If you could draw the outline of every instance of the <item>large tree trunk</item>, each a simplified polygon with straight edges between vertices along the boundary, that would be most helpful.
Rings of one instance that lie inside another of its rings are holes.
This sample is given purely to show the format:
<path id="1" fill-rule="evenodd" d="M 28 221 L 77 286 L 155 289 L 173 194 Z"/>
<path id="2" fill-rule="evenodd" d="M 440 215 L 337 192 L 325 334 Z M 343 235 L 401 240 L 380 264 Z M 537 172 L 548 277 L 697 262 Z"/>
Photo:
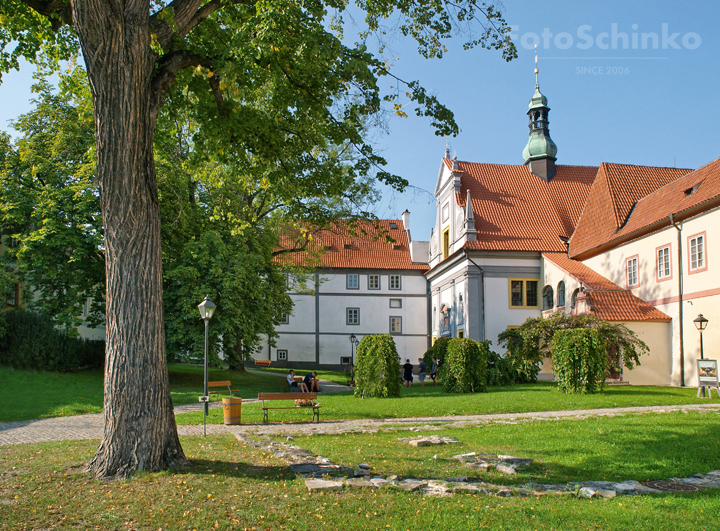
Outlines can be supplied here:
<path id="1" fill-rule="evenodd" d="M 80 38 L 94 100 L 97 149 L 97 163 L 105 237 L 107 299 L 106 304 L 106 357 L 104 391 L 104 434 L 96 453 L 88 466 L 94 478 L 125 477 L 136 470 L 156 470 L 183 465 L 186 461 L 177 434 L 167 372 L 162 297 L 162 275 L 159 208 L 153 153 L 153 139 L 156 115 L 152 106 L 151 82 L 156 58 L 151 48 L 147 0 L 73 0 L 73 20 Z"/>

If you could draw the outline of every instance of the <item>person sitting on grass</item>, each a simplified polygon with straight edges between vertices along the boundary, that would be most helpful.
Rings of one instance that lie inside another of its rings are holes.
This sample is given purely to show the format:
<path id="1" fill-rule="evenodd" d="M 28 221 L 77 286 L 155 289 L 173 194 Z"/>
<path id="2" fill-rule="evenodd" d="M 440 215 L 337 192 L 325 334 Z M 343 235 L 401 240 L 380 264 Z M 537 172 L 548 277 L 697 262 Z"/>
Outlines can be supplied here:
<path id="1" fill-rule="evenodd" d="M 303 382 L 306 387 L 309 388 L 310 392 L 319 392 L 319 381 L 317 378 L 317 371 L 312 372 L 307 374 L 304 378 Z"/>
<path id="2" fill-rule="evenodd" d="M 412 371 L 413 369 L 413 365 L 409 363 L 409 359 L 406 359 L 406 364 L 403 365 L 403 369 L 404 373 L 403 374 L 404 384 L 407 388 L 411 387 L 413 379 Z"/>
<path id="3" fill-rule="evenodd" d="M 308 392 L 305 384 L 303 381 L 299 382 L 295 381 L 295 372 L 291 369 L 289 373 L 286 378 L 293 392 L 297 392 L 298 388 L 302 392 Z"/>

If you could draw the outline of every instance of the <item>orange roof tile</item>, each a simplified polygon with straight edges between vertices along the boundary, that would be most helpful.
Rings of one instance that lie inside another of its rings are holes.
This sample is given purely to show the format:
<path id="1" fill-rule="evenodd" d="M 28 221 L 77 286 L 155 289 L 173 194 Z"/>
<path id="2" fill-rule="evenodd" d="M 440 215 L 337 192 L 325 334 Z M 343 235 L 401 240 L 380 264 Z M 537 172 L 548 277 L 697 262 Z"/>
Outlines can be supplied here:
<path id="1" fill-rule="evenodd" d="M 594 315 L 601 319 L 609 321 L 649 321 L 668 322 L 672 319 L 666 314 L 611 281 L 580 262 L 569 259 L 565 253 L 543 253 L 543 257 L 551 262 L 577 280 L 585 287 L 586 293 Z"/>
<path id="2" fill-rule="evenodd" d="M 608 321 L 627 321 L 631 322 L 644 321 L 671 322 L 671 318 L 663 312 L 635 296 L 629 291 L 596 291 L 588 290 L 587 295 L 594 315 L 601 319 Z"/>
<path id="3" fill-rule="evenodd" d="M 688 169 L 683 169 L 602 163 L 570 243 L 570 250 L 573 257 L 583 255 L 613 239 L 619 230 L 623 228 L 634 214 L 634 207 L 639 200 L 656 190 L 679 179 L 692 171 Z"/>
<path id="4" fill-rule="evenodd" d="M 708 164 L 657 190 L 638 202 L 628 220 L 627 224 L 617 232 L 616 238 L 624 238 L 652 225 L 662 222 L 661 228 L 670 224 L 668 215 L 672 212 L 679 220 L 718 206 L 713 202 L 720 197 L 720 159 L 716 159 Z"/>
<path id="5" fill-rule="evenodd" d="M 341 223 L 330 229 L 319 230 L 312 235 L 312 246 L 315 251 L 280 254 L 277 260 L 283 264 L 302 265 L 324 268 L 415 270 L 424 271 L 428 269 L 427 264 L 412 264 L 410 257 L 408 239 L 401 220 L 379 220 L 375 222 L 359 222 L 353 232 Z M 394 241 L 387 241 L 387 237 L 391 237 Z M 395 224 L 395 228 L 391 228 L 391 224 Z M 319 256 L 315 255 L 319 249 Z"/>
<path id="6" fill-rule="evenodd" d="M 456 198 L 459 205 L 465 206 L 467 190 L 470 190 L 478 241 L 467 242 L 465 248 L 483 250 L 561 251 L 566 248 L 558 236 L 571 236 L 579 218 L 597 171 L 596 167 L 557 165 L 557 174 L 549 183 L 532 174 L 526 165 L 513 165 L 484 164 L 458 161 L 459 170 L 463 172 L 461 178 L 461 191 Z M 445 164 L 452 170 L 452 160 L 444 159 Z"/>
<path id="7" fill-rule="evenodd" d="M 596 272 L 584 264 L 578 261 L 569 259 L 566 253 L 543 253 L 542 256 L 570 275 L 573 278 L 580 282 L 588 289 L 609 291 L 624 290 L 622 288 L 605 277 Z"/>

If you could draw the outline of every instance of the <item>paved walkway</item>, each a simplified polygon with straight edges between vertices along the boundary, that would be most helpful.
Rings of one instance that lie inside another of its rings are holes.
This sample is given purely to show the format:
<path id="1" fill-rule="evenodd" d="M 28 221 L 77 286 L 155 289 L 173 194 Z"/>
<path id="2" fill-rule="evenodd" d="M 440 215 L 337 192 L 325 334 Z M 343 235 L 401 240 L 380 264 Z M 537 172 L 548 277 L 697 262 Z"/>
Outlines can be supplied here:
<path id="1" fill-rule="evenodd" d="M 104 420 L 103 413 L 12 422 L 0 422 L 0 446 L 18 444 L 67 440 L 98 439 L 102 437 Z M 320 386 L 322 394 L 353 390 L 349 387 L 325 380 L 320 380 Z M 177 432 L 181 435 L 203 435 L 203 425 L 180 425 Z M 207 434 L 224 434 L 233 432 L 233 427 L 215 424 L 207 424 Z M 174 409 L 176 414 L 198 411 L 202 411 L 202 403 L 178 405 Z M 248 372 L 281 376 L 275 373 L 254 370 L 250 369 Z M 221 407 L 223 403 L 211 402 L 210 409 Z M 243 399 L 243 403 L 250 403 L 257 402 L 256 398 Z"/>
<path id="2" fill-rule="evenodd" d="M 334 434 L 377 430 L 385 426 L 407 426 L 408 428 L 439 424 L 445 427 L 456 427 L 499 422 L 517 422 L 539 420 L 553 420 L 565 418 L 585 418 L 591 416 L 617 416 L 629 413 L 634 414 L 640 413 L 682 411 L 699 411 L 703 412 L 720 411 L 720 404 L 704 404 L 699 405 L 629 407 L 566 411 L 534 412 L 524 413 L 400 418 L 378 419 L 328 420 L 317 423 L 250 424 L 235 426 L 212 424 L 207 425 L 207 433 L 212 434 L 257 434 L 261 435 Z M 0 423 L 0 446 L 18 444 L 66 440 L 101 439 L 103 427 L 103 414 L 82 415 L 25 421 Z M 178 425 L 179 435 L 202 435 L 203 425 Z M 175 407 L 176 413 L 201 410 L 202 404 L 188 404 Z M 243 399 L 243 402 L 253 402 L 257 399 Z M 213 403 L 211 407 L 218 407 L 222 404 Z M 321 386 L 324 390 L 327 384 Z"/>

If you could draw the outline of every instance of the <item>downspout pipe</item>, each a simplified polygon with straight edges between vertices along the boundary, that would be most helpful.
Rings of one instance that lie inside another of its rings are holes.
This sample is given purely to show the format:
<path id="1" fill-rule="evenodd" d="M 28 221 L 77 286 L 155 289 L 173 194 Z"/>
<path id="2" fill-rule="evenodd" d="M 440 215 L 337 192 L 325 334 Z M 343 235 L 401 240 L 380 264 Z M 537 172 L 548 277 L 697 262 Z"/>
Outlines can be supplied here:
<path id="1" fill-rule="evenodd" d="M 486 331 L 485 308 L 485 283 L 484 270 L 469 257 L 467 251 L 465 251 L 465 256 L 469 262 L 471 262 L 474 266 L 478 268 L 481 274 L 482 308 L 482 341 L 486 341 Z"/>
<path id="2" fill-rule="evenodd" d="M 673 213 L 670 213 L 669 218 L 670 223 L 676 228 L 677 232 L 678 264 L 678 285 L 679 299 L 678 303 L 679 321 L 680 360 L 680 366 L 681 386 L 685 387 L 685 367 L 684 344 L 683 319 L 683 271 L 682 248 L 682 229 L 675 221 Z"/>

